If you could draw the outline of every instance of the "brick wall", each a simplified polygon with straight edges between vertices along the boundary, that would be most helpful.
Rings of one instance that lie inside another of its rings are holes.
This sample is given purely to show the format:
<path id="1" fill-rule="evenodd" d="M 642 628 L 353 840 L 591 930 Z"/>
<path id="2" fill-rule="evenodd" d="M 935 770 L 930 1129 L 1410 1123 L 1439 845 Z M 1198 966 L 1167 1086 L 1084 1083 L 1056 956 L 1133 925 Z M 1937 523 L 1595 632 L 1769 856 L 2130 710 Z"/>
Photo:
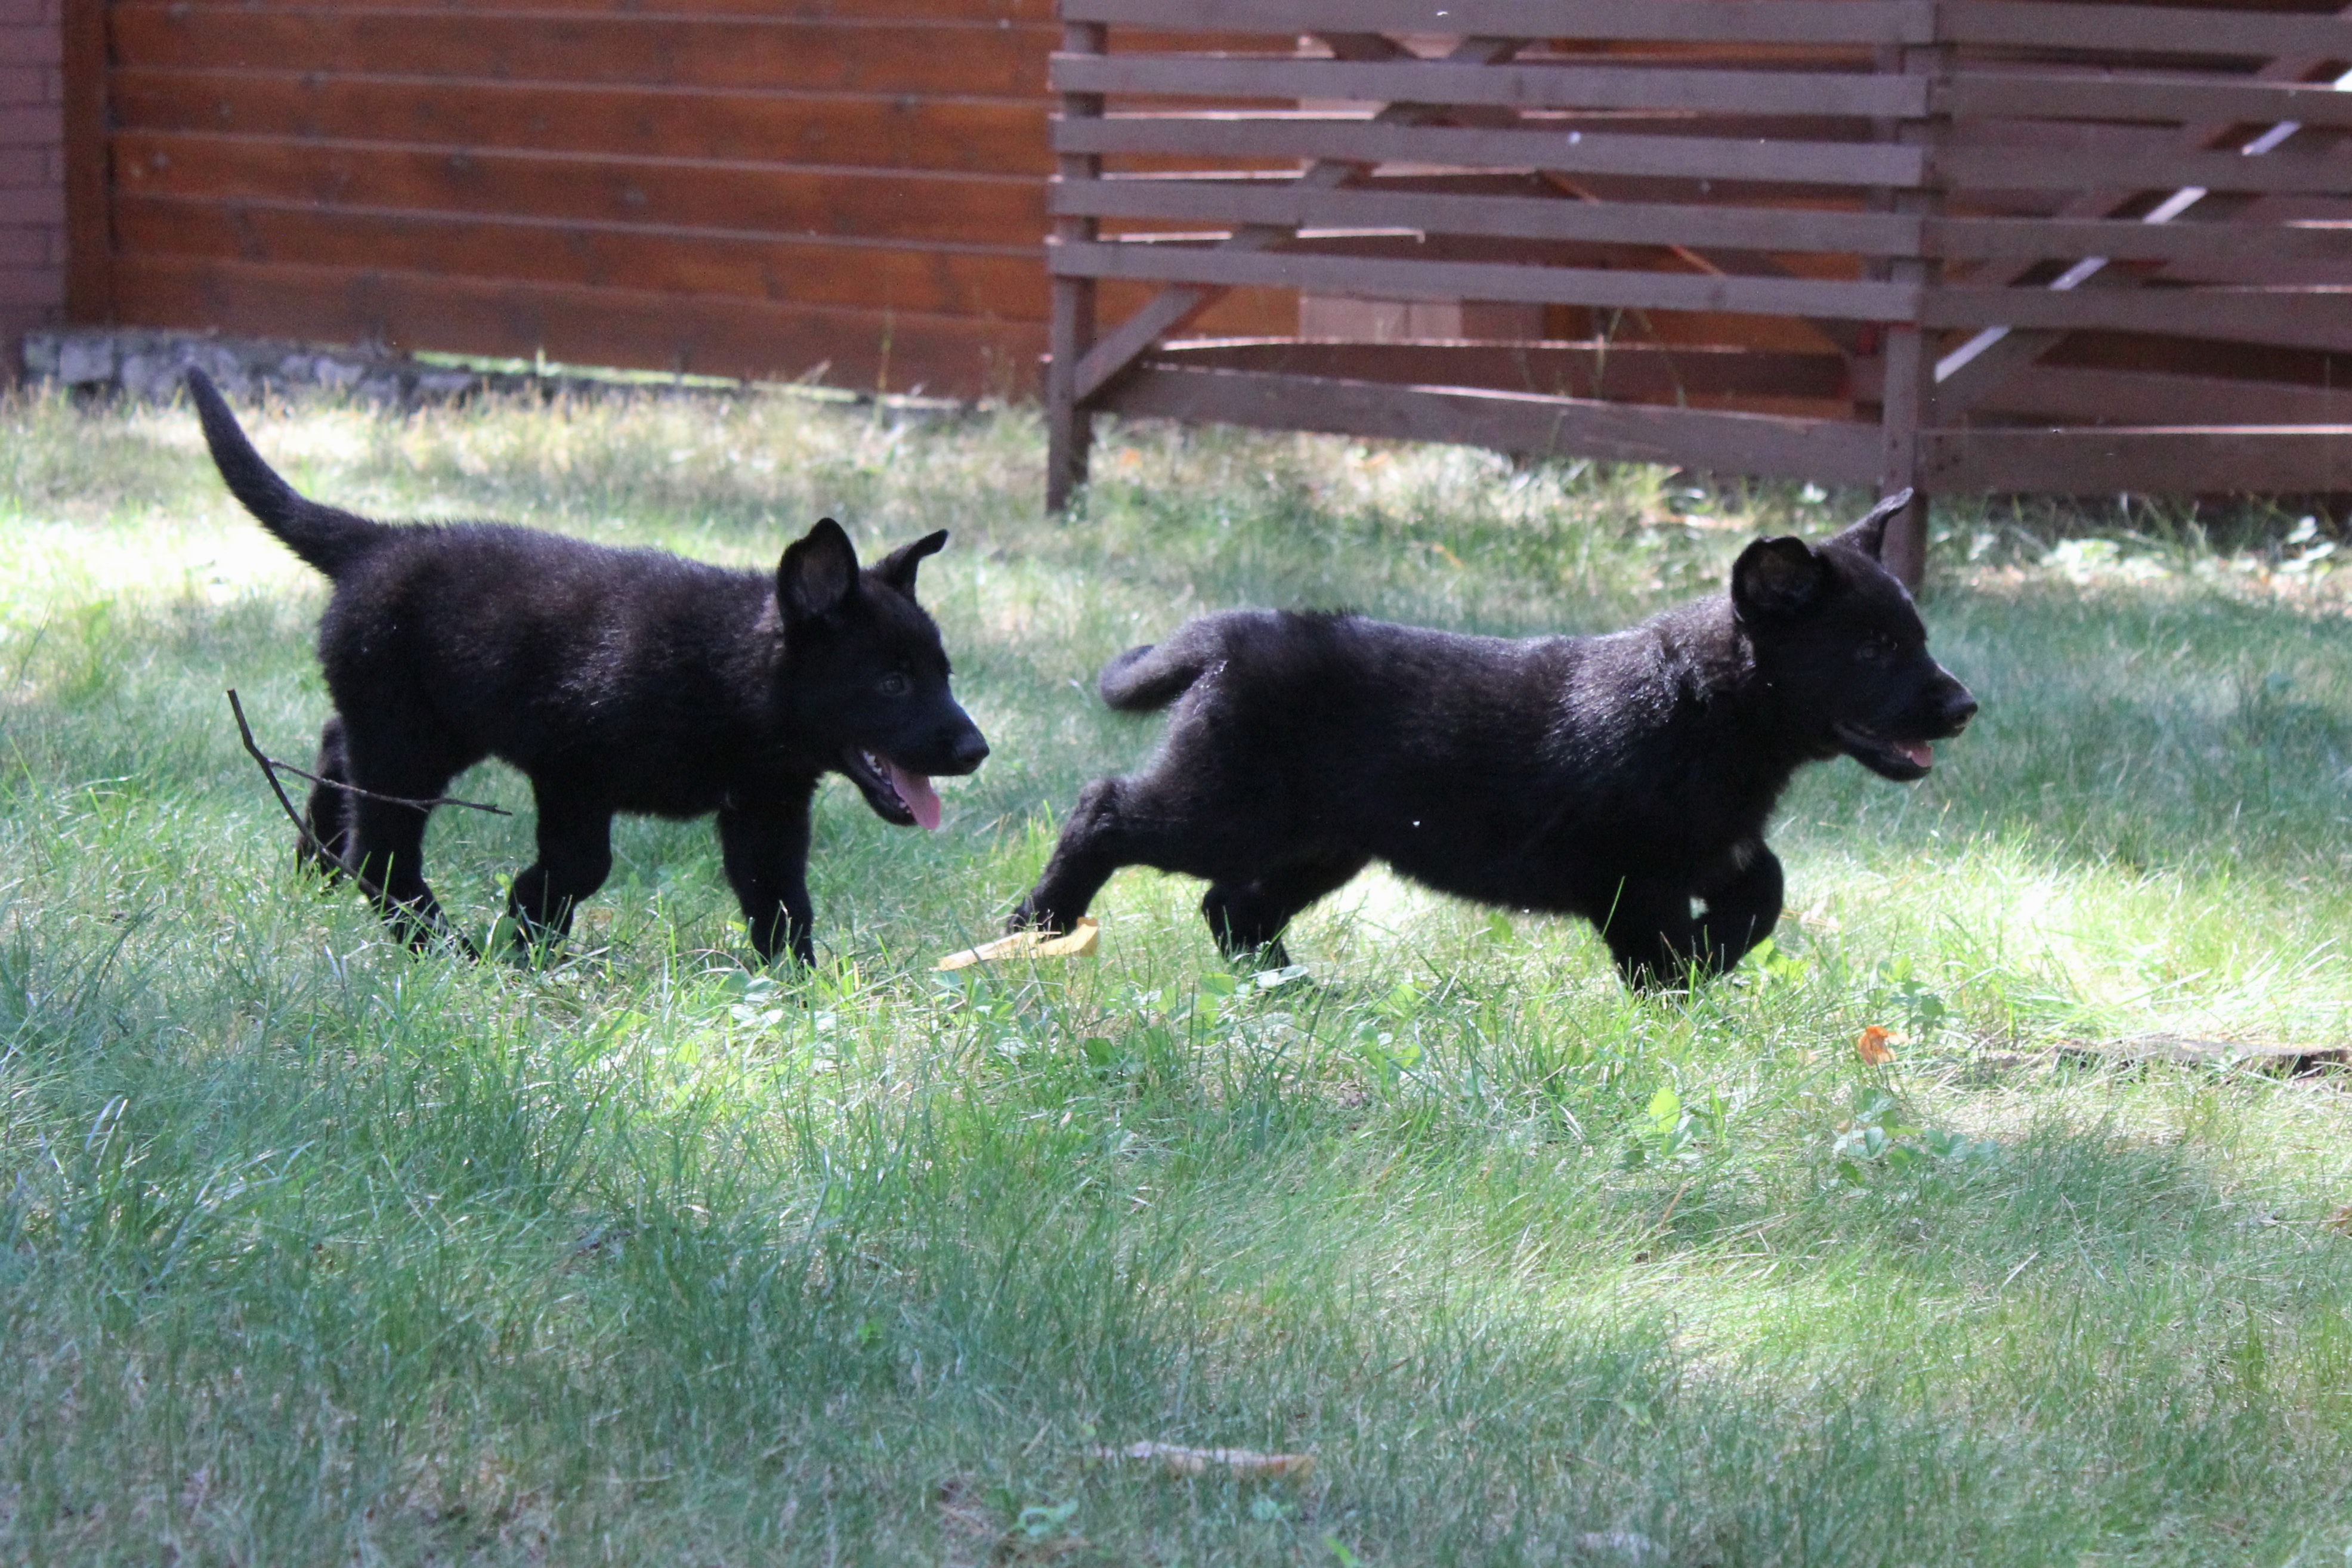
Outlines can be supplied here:
<path id="1" fill-rule="evenodd" d="M 0 379 L 13 380 L 18 371 L 18 346 L 25 330 L 62 320 L 65 297 L 66 233 L 60 0 L 0 0 Z"/>

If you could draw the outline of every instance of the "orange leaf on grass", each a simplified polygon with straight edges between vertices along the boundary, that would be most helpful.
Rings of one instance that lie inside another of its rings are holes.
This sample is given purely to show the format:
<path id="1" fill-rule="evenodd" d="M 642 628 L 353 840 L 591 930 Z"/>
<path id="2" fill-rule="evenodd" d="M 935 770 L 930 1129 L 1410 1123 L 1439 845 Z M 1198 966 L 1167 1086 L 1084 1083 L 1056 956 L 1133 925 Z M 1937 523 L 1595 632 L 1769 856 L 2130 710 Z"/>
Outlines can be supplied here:
<path id="1" fill-rule="evenodd" d="M 1864 1064 L 1874 1066 L 1881 1066 L 1894 1061 L 1894 1053 L 1886 1043 L 1891 1038 L 1891 1031 L 1881 1026 L 1873 1025 L 1865 1028 L 1857 1039 L 1856 1051 Z"/>

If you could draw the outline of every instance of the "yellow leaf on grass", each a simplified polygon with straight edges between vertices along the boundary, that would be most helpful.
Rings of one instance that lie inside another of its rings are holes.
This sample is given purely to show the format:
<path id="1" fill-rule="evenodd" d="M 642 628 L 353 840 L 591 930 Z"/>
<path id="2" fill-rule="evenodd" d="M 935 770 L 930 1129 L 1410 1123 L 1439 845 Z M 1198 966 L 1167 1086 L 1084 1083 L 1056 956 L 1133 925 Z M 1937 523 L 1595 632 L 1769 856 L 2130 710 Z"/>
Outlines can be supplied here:
<path id="1" fill-rule="evenodd" d="M 2325 1227 L 2348 1238 L 2352 1238 L 2352 1202 L 2338 1207 L 2324 1223 Z"/>
<path id="2" fill-rule="evenodd" d="M 1312 1473 L 1318 1460 L 1312 1454 L 1272 1454 L 1236 1448 L 1205 1449 L 1145 1440 L 1124 1448 L 1095 1447 L 1086 1451 L 1088 1458 L 1102 1459 L 1120 1458 L 1159 1462 L 1171 1475 L 1201 1476 L 1212 1469 L 1223 1469 L 1237 1479 L 1303 1479 Z"/>
<path id="3" fill-rule="evenodd" d="M 1097 919 L 1082 916 L 1068 934 L 1054 936 L 1035 930 L 1019 931 L 981 946 L 948 955 L 936 963 L 935 970 L 950 971 L 983 962 L 994 962 L 1022 957 L 1059 958 L 1093 956 L 1098 946 L 1099 928 Z"/>
<path id="4" fill-rule="evenodd" d="M 1865 1065 L 1879 1066 L 1892 1062 L 1895 1057 L 1887 1043 L 1891 1037 L 1891 1031 L 1881 1026 L 1873 1025 L 1865 1028 L 1857 1039 L 1856 1050 L 1860 1058 Z"/>

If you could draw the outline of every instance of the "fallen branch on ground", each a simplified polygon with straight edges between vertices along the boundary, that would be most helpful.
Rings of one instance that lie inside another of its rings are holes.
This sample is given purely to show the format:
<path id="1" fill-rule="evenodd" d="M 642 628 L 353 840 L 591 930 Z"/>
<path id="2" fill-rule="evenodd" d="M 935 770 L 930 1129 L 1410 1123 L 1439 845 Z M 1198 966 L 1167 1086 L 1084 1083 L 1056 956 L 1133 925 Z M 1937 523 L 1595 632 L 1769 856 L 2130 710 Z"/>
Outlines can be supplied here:
<path id="1" fill-rule="evenodd" d="M 390 796 L 340 780 L 329 779 L 289 763 L 267 756 L 259 750 L 245 720 L 236 690 L 227 692 L 249 751 L 268 771 L 283 771 L 320 786 L 372 800 L 424 810 L 443 806 L 461 807 L 500 816 L 513 816 L 508 809 L 451 797 L 419 799 Z"/>
<path id="2" fill-rule="evenodd" d="M 395 803 L 421 807 L 441 804 L 454 804 L 509 816 L 501 809 L 462 800 L 415 800 L 379 795 L 330 780 L 317 780 L 315 776 L 268 757 L 258 746 L 235 688 L 226 693 L 245 749 L 258 764 L 271 790 L 296 830 L 301 842 L 320 865 L 350 877 L 381 911 L 406 910 L 377 883 L 329 851 L 293 805 L 276 775 L 279 768 L 328 785 Z M 426 925 L 439 936 L 455 943 L 469 958 L 480 956 L 471 942 L 457 932 L 436 921 Z M 406 919 L 417 920 L 413 912 L 405 912 Z"/>
<path id="3" fill-rule="evenodd" d="M 278 765 L 257 745 L 236 689 L 229 688 L 226 695 L 246 750 L 257 762 L 274 795 L 297 831 L 302 844 L 322 865 L 338 868 L 381 906 L 392 903 L 382 888 L 355 869 L 346 866 L 326 848 L 295 808 L 278 780 L 275 769 Z"/>

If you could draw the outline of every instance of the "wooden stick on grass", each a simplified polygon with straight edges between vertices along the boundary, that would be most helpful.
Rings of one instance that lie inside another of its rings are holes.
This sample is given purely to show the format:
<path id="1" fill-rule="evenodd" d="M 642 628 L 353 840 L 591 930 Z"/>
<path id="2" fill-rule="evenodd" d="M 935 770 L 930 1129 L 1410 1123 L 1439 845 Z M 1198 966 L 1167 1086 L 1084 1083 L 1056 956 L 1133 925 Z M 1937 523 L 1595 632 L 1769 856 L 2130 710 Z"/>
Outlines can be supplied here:
<path id="1" fill-rule="evenodd" d="M 339 858 L 331 853 L 294 807 L 274 771 L 278 765 L 262 751 L 254 736 L 236 689 L 230 687 L 226 694 L 246 750 L 257 762 L 275 797 L 296 829 L 304 846 L 315 854 L 321 864 L 337 868 L 349 876 L 380 906 L 392 902 L 383 890 L 356 869 L 342 865 Z"/>
<path id="2" fill-rule="evenodd" d="M 500 815 L 512 814 L 498 807 L 450 798 L 415 800 L 383 795 L 351 785 L 326 779 L 268 757 L 257 742 L 235 688 L 226 693 L 246 750 L 256 760 L 270 788 L 306 847 L 315 855 L 320 863 L 349 876 L 382 911 L 402 910 L 404 918 L 414 921 L 418 918 L 372 880 L 329 852 L 292 804 L 276 774 L 281 768 L 319 783 L 368 798 L 421 809 L 447 803 Z M 480 956 L 468 939 L 436 918 L 439 935 L 455 942 L 470 958 Z"/>

